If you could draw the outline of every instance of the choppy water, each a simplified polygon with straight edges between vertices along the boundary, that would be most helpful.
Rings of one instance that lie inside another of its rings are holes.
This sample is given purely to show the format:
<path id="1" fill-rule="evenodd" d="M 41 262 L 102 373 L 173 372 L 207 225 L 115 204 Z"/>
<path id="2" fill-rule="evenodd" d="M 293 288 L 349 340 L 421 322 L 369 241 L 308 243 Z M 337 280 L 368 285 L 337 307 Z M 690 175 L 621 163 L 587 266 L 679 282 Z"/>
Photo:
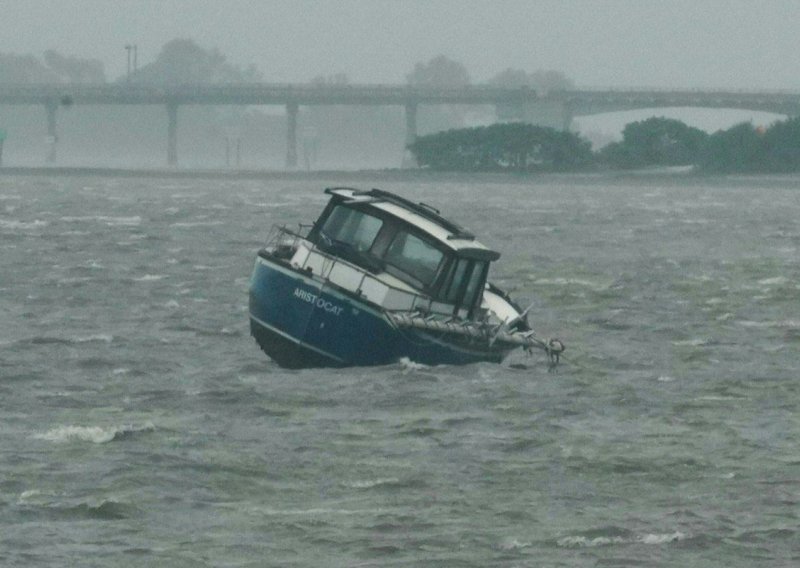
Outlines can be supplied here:
<path id="1" fill-rule="evenodd" d="M 493 276 L 523 301 L 536 300 L 532 321 L 543 335 L 557 335 L 567 342 L 569 361 L 549 375 L 542 357 L 515 356 L 504 365 L 424 368 L 409 362 L 371 369 L 283 371 L 267 360 L 247 334 L 246 289 L 254 255 L 272 223 L 309 221 L 326 202 L 316 181 L 240 181 L 0 177 L 0 566 L 794 566 L 800 564 L 800 179 L 713 180 L 562 178 L 502 183 L 459 181 L 370 183 L 437 206 L 504 253 Z"/>

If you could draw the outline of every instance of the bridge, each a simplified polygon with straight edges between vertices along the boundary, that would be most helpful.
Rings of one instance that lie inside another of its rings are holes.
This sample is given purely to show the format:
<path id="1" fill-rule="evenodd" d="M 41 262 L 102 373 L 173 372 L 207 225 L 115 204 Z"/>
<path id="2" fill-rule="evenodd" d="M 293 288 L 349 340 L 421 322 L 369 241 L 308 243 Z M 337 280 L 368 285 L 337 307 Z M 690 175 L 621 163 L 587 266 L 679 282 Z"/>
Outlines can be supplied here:
<path id="1" fill-rule="evenodd" d="M 226 84 L 185 84 L 169 86 L 126 83 L 122 84 L 52 84 L 0 85 L 0 105 L 40 105 L 45 109 L 49 144 L 47 162 L 56 162 L 57 116 L 59 107 L 75 105 L 164 105 L 167 115 L 167 164 L 177 166 L 178 110 L 183 105 L 280 105 L 285 107 L 287 116 L 286 167 L 297 167 L 297 119 L 300 106 L 325 105 L 391 105 L 405 107 L 406 145 L 417 137 L 417 110 L 420 105 L 493 105 L 501 119 L 520 120 L 567 130 L 574 117 L 620 111 L 650 108 L 687 107 L 738 109 L 769 112 L 790 116 L 800 116 L 800 92 L 782 91 L 674 90 L 634 89 L 630 90 L 586 89 L 544 91 L 526 87 L 467 86 L 446 88 L 394 85 Z"/>

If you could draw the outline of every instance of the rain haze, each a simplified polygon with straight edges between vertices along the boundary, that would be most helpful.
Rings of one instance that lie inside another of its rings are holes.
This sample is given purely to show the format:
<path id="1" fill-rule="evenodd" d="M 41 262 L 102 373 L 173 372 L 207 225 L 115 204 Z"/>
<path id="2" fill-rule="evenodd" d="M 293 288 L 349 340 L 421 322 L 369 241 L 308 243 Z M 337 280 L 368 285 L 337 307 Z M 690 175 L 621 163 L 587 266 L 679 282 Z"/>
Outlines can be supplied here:
<path id="1" fill-rule="evenodd" d="M 799 41 L 793 25 L 800 19 L 800 4 L 792 1 L 670 1 L 666 2 L 602 1 L 569 2 L 508 0 L 500 3 L 444 0 L 403 2 L 352 0 L 333 2 L 289 1 L 90 1 L 86 0 L 28 1 L 4 1 L 0 21 L 0 56 L 40 59 L 51 50 L 68 63 L 88 60 L 104 82 L 124 81 L 133 64 L 144 72 L 132 76 L 138 82 L 170 80 L 167 72 L 153 72 L 171 41 L 189 40 L 197 56 L 223 56 L 229 80 L 272 83 L 345 82 L 349 84 L 404 85 L 416 67 L 442 56 L 460 66 L 470 84 L 488 84 L 507 70 L 531 74 L 554 71 L 570 87 L 590 89 L 705 89 L 765 91 L 800 89 Z M 311 168 L 395 167 L 404 148 L 403 119 L 398 109 L 363 109 L 353 112 L 320 108 L 301 111 L 299 137 L 301 160 Z M 163 162 L 163 111 L 141 108 L 62 112 L 58 116 L 59 162 L 63 164 L 155 165 Z M 248 167 L 276 167 L 283 162 L 279 136 L 266 139 L 259 133 L 279 128 L 285 110 L 279 105 L 231 112 L 221 108 L 182 111 L 178 152 L 182 166 L 229 164 L 233 160 Z M 783 116 L 754 110 L 663 108 L 654 110 L 631 110 L 577 117 L 569 127 L 584 134 L 596 148 L 618 139 L 625 124 L 655 115 L 670 116 L 711 133 L 743 121 L 766 126 Z M 39 110 L 29 109 L 10 118 L 0 107 L 5 129 L 15 134 L 6 144 L 6 163 L 32 164 L 43 155 Z M 472 108 L 473 112 L 423 112 L 418 118 L 420 134 L 452 128 L 496 122 L 495 112 Z M 331 126 L 338 120 L 351 123 L 361 117 L 360 133 L 386 126 L 370 138 Z M 114 152 L 103 139 L 103 130 L 131 133 L 113 140 Z"/>
<path id="2" fill-rule="evenodd" d="M 120 1 L 116 0 L 5 0 L 0 21 L 0 52 L 40 54 L 51 48 L 72 56 L 101 59 L 110 78 L 125 74 L 125 44 L 137 43 L 142 64 L 155 57 L 165 43 L 176 38 L 191 38 L 204 47 L 216 47 L 238 66 L 255 65 L 269 82 L 305 82 L 318 75 L 345 73 L 356 83 L 401 83 L 415 64 L 441 54 L 463 63 L 475 82 L 485 81 L 505 68 L 560 70 L 579 86 L 750 89 L 800 89 L 800 59 L 794 56 L 800 49 L 796 26 L 800 18 L 800 4 L 792 0 L 746 1 L 727 0 L 642 2 L 638 1 L 584 1 L 580 2 L 508 0 L 502 2 L 450 0 L 243 1 L 161 0 Z"/>
<path id="3" fill-rule="evenodd" d="M 336 566 L 757 568 L 799 566 L 800 330 L 800 0 L 486 0 L 0 0 L 0 566 L 319 567 Z"/>

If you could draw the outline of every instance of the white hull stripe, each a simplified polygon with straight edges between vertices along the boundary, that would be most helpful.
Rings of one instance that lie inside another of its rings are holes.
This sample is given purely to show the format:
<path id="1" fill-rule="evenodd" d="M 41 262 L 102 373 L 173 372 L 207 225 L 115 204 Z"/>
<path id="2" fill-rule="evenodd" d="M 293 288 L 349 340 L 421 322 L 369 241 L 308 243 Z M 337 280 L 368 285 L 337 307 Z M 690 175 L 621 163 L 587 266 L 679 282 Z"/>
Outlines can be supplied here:
<path id="1" fill-rule="evenodd" d="M 274 270 L 292 278 L 297 279 L 323 293 L 328 294 L 352 305 L 355 300 L 351 297 L 345 296 L 330 286 L 327 279 L 323 279 L 317 280 L 312 276 L 292 268 L 287 268 L 276 263 L 271 262 L 259 256 L 257 262 L 267 268 Z M 363 302 L 359 302 L 355 307 L 360 310 L 368 312 L 376 317 L 388 320 L 384 313 Z"/>
<path id="2" fill-rule="evenodd" d="M 294 343 L 328 358 L 344 363 L 344 359 L 341 358 L 303 342 L 256 317 L 251 314 L 249 318 L 263 327 L 277 334 Z"/>

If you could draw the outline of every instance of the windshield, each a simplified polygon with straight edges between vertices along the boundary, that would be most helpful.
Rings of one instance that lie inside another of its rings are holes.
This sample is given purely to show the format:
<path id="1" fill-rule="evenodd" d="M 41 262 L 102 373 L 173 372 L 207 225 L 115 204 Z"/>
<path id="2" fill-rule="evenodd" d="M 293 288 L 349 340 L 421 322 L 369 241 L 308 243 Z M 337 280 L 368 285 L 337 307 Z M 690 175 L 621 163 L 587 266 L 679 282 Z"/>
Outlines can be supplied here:
<path id="1" fill-rule="evenodd" d="M 322 228 L 322 237 L 347 244 L 359 251 L 365 251 L 370 248 L 383 223 L 380 219 L 357 210 L 342 206 L 336 206 L 326 220 Z"/>

